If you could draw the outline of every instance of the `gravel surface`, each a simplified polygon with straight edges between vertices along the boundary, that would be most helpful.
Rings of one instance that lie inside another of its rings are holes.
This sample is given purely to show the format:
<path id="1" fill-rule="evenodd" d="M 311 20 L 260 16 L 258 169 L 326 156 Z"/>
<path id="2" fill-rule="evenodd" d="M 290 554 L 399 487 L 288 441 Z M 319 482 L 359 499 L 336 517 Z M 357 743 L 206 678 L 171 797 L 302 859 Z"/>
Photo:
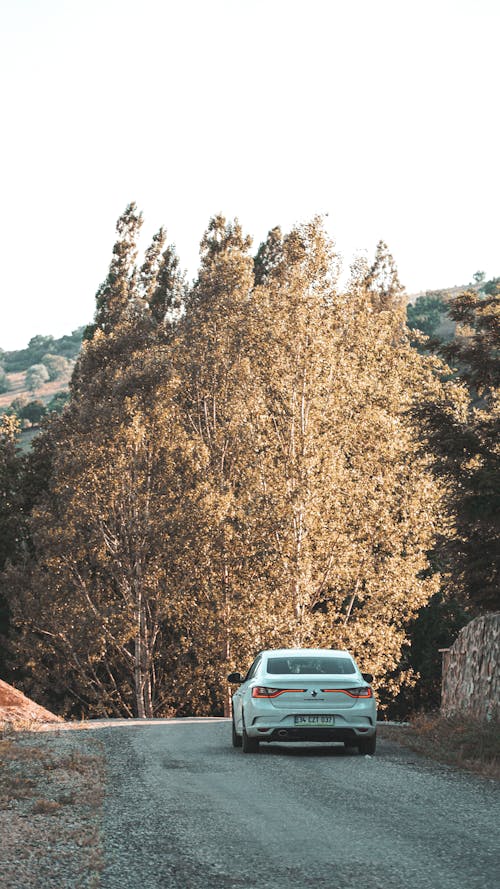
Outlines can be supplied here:
<path id="1" fill-rule="evenodd" d="M 4 889 L 95 889 L 98 885 L 102 859 L 99 837 L 99 816 L 103 784 L 101 746 L 93 733 L 66 732 L 46 734 L 32 733 L 15 734 L 0 739 L 0 886 Z"/>
<path id="2" fill-rule="evenodd" d="M 498 784 L 431 762 L 389 741 L 381 741 L 376 757 L 363 757 L 337 746 L 262 745 L 260 754 L 246 755 L 230 746 L 230 724 L 224 720 L 183 720 L 158 723 L 131 722 L 124 727 L 95 727 L 94 735 L 105 744 L 107 784 L 103 821 L 104 868 L 100 884 L 103 889 L 232 889 L 357 889 L 366 883 L 372 889 L 496 889 L 499 885 L 498 826 L 500 822 L 500 795 Z"/>

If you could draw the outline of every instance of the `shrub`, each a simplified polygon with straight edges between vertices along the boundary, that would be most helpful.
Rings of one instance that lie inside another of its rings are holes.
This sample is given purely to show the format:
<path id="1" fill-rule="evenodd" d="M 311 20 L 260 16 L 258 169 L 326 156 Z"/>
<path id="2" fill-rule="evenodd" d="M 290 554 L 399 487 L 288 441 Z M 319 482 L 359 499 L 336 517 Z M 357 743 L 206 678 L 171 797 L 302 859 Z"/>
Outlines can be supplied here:
<path id="1" fill-rule="evenodd" d="M 3 367 L 0 366 L 0 395 L 10 390 L 11 386 L 9 379 Z"/>
<path id="2" fill-rule="evenodd" d="M 60 355 L 48 353 L 42 357 L 42 364 L 47 368 L 49 375 L 49 380 L 53 381 L 66 374 L 71 370 L 71 362 L 66 358 Z"/>
<path id="3" fill-rule="evenodd" d="M 26 386 L 30 391 L 34 392 L 42 386 L 46 382 L 49 380 L 49 373 L 44 364 L 35 364 L 30 366 L 26 372 L 25 378 Z"/>

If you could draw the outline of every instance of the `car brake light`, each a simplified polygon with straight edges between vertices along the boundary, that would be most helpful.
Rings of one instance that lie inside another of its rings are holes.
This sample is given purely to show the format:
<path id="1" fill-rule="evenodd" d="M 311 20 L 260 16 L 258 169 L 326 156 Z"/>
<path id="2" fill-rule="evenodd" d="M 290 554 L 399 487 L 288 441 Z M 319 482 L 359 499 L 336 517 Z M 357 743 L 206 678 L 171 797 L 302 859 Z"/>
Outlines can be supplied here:
<path id="1" fill-rule="evenodd" d="M 252 698 L 273 698 L 285 693 L 295 693 L 300 692 L 304 693 L 305 689 L 289 688 L 282 689 L 270 687 L 255 686 L 252 690 Z"/>
<path id="2" fill-rule="evenodd" d="M 355 687 L 347 689 L 333 688 L 328 688 L 322 689 L 323 692 L 328 693 L 340 693 L 345 694 L 351 697 L 358 698 L 370 698 L 374 695 L 370 686 L 366 686 L 364 687 Z"/>

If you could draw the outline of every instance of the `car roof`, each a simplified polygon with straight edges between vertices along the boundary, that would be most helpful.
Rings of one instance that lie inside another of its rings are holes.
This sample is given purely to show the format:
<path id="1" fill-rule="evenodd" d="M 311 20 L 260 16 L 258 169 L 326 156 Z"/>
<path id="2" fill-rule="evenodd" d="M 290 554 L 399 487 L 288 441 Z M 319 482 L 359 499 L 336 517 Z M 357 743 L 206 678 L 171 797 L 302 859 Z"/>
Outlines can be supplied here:
<path id="1" fill-rule="evenodd" d="M 345 656 L 353 660 L 352 656 L 347 650 L 314 648 L 288 648 L 286 649 L 275 649 L 265 650 L 259 653 L 264 656 L 274 656 L 281 657 L 314 655 L 323 657 L 334 656 Z"/>

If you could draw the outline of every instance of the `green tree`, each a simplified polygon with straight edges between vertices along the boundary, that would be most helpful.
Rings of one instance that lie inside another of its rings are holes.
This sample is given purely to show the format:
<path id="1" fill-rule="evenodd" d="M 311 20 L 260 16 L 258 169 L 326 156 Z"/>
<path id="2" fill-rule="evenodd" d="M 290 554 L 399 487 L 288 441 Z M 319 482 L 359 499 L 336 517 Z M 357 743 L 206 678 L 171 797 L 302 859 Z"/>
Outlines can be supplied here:
<path id="1" fill-rule="evenodd" d="M 435 336 L 444 316 L 447 314 L 447 305 L 440 292 L 430 292 L 425 295 L 418 297 L 414 304 L 408 304 L 407 311 L 407 323 L 410 330 L 419 330 L 425 335 L 429 337 Z"/>
<path id="2" fill-rule="evenodd" d="M 3 367 L 0 365 L 0 394 L 10 391 L 11 385 L 9 379 Z"/>
<path id="3" fill-rule="evenodd" d="M 440 551 L 447 566 L 449 593 L 475 612 L 494 610 L 500 606 L 499 522 L 500 508 L 500 413 L 499 384 L 500 380 L 499 341 L 500 296 L 486 295 L 470 290 L 458 295 L 450 304 L 450 315 L 457 325 L 457 335 L 453 341 L 442 346 L 443 357 L 458 368 L 458 377 L 444 388 L 439 398 L 420 406 L 419 412 L 427 425 L 430 448 L 436 473 L 444 479 L 448 487 L 448 509 L 457 531 L 444 541 Z"/>
<path id="4" fill-rule="evenodd" d="M 64 407 L 68 403 L 69 397 L 69 391 L 63 391 L 55 394 L 50 400 L 47 405 L 47 410 L 52 411 L 57 413 L 61 413 Z"/>
<path id="5" fill-rule="evenodd" d="M 69 373 L 72 367 L 72 365 L 70 361 L 62 356 L 49 353 L 47 353 L 42 357 L 41 362 L 47 369 L 50 381 L 53 381 Z"/>
<path id="6" fill-rule="evenodd" d="M 54 338 L 50 335 L 48 336 L 36 335 L 29 340 L 27 351 L 30 359 L 30 364 L 36 364 L 40 363 L 43 355 L 51 351 L 54 343 Z"/>
<path id="7" fill-rule="evenodd" d="M 27 419 L 33 424 L 39 424 L 44 415 L 47 413 L 47 409 L 43 402 L 39 400 L 35 400 L 28 403 L 19 411 L 18 416 L 22 419 Z"/>
<path id="8" fill-rule="evenodd" d="M 43 386 L 49 379 L 49 373 L 45 365 L 40 363 L 30 366 L 26 372 L 25 379 L 26 387 L 33 393 Z"/>

